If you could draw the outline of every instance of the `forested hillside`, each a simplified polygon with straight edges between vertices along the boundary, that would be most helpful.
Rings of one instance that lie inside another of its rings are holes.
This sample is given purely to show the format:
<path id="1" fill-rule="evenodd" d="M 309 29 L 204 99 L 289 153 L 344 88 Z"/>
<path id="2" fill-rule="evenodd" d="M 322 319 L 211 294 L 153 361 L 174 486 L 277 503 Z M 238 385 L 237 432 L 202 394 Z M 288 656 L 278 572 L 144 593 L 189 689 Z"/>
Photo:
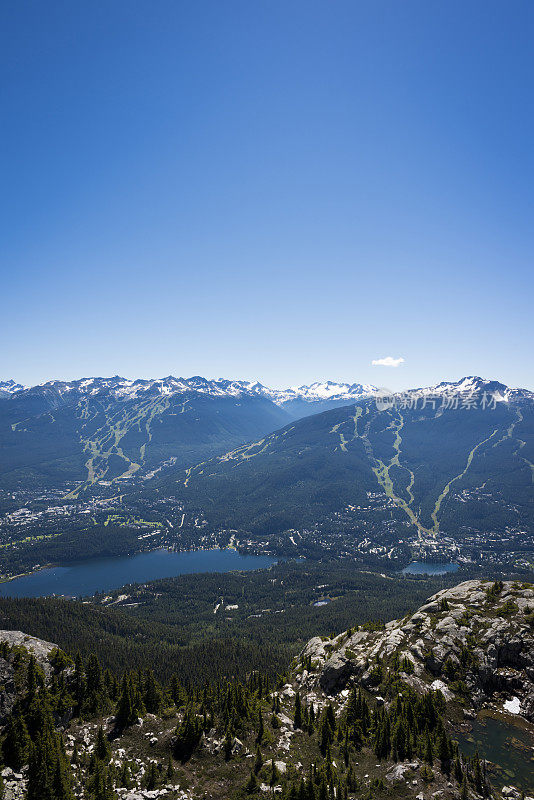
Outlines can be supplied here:
<path id="1" fill-rule="evenodd" d="M 434 589 L 454 582 L 454 577 L 414 580 L 368 573 L 342 562 L 294 563 L 289 562 L 256 572 L 189 575 L 121 589 L 88 603 L 58 598 L 0 598 L 0 628 L 22 630 L 38 637 L 55 642 L 73 656 L 79 649 L 84 655 L 96 653 L 105 667 L 119 670 L 126 662 L 132 669 L 152 667 L 161 680 L 168 680 L 175 670 L 187 684 L 227 676 L 243 679 L 249 671 L 256 668 L 273 677 L 284 671 L 291 658 L 317 630 L 339 631 L 354 623 L 379 622 L 402 615 L 419 603 Z"/>
<path id="2" fill-rule="evenodd" d="M 171 491 L 186 502 L 202 506 L 211 522 L 263 531 L 310 527 L 335 513 L 347 514 L 347 524 L 362 527 L 394 519 L 396 538 L 401 538 L 402 526 L 413 536 L 457 535 L 462 529 L 488 533 L 508 529 L 532 531 L 534 512 L 534 402 L 531 393 L 515 393 L 504 399 L 506 386 L 466 378 L 475 386 L 471 404 L 466 406 L 460 393 L 453 405 L 443 407 L 442 398 L 428 390 L 410 393 L 407 401 L 381 409 L 373 399 L 299 420 L 263 438 L 175 475 L 172 470 L 154 482 L 163 490 Z M 389 502 L 373 508 L 375 496 L 382 496 Z M 489 390 L 502 399 L 490 405 Z"/>
<path id="3" fill-rule="evenodd" d="M 36 488 L 70 483 L 74 497 L 87 489 L 98 489 L 99 482 L 119 481 L 124 484 L 140 471 L 150 472 L 168 461 L 185 466 L 224 451 L 249 439 L 273 430 L 286 422 L 290 416 L 270 400 L 263 396 L 200 392 L 186 386 L 167 393 L 157 386 L 140 389 L 134 392 L 118 393 L 116 385 L 120 379 L 92 382 L 90 392 L 79 381 L 72 385 L 55 383 L 18 392 L 0 399 L 0 477 L 4 488 Z"/>
<path id="4" fill-rule="evenodd" d="M 224 678 L 185 685 L 178 670 L 163 684 L 149 667 L 134 670 L 129 662 L 119 670 L 105 670 L 96 654 L 70 656 L 53 644 L 18 632 L 0 631 L 0 668 L 5 687 L 0 711 L 2 768 L 1 788 L 7 797 L 34 800 L 146 800 L 151 797 L 166 800 L 241 800 L 269 793 L 288 800 L 410 800 L 431 794 L 446 800 L 507 797 L 519 800 L 532 789 L 532 774 L 528 769 L 504 770 L 501 764 L 489 762 L 484 753 L 467 754 L 461 739 L 482 705 L 499 720 L 499 705 L 514 692 L 523 714 L 524 727 L 515 727 L 510 715 L 504 717 L 509 728 L 532 737 L 529 720 L 534 720 L 534 690 L 531 676 L 534 590 L 530 584 L 472 581 L 438 592 L 416 612 L 388 625 L 354 625 L 333 636 L 313 636 L 283 675 L 275 678 L 253 669 L 240 680 Z M 490 676 L 487 665 L 497 663 L 497 672 Z M 511 778 L 517 785 L 502 788 Z"/>

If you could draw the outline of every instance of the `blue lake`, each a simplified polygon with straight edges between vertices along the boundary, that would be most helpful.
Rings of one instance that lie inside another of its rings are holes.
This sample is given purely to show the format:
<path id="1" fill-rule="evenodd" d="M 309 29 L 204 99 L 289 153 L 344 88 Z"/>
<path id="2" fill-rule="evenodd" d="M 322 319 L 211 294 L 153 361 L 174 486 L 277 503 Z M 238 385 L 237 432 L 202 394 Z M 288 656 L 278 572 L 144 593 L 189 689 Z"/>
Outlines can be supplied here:
<path id="1" fill-rule="evenodd" d="M 402 570 L 402 574 L 425 575 L 441 575 L 458 571 L 458 564 L 452 563 L 442 563 L 420 562 L 412 562 Z"/>
<path id="2" fill-rule="evenodd" d="M 84 560 L 64 566 L 49 568 L 0 584 L 0 596 L 21 597 L 35 597 L 56 595 L 77 596 L 88 596 L 100 591 L 105 592 L 118 588 L 130 583 L 139 583 L 186 574 L 212 572 L 228 572 L 234 570 L 254 570 L 268 567 L 275 563 L 277 559 L 267 556 L 242 555 L 234 550 L 208 550 L 177 552 L 162 549 L 120 557 Z"/>

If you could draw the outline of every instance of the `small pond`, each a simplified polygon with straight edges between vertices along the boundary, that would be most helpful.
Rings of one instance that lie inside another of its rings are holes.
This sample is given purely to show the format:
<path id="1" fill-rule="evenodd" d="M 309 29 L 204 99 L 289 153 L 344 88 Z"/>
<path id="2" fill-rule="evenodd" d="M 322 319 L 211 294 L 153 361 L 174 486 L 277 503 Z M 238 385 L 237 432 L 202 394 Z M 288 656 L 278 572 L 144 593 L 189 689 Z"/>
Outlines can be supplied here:
<path id="1" fill-rule="evenodd" d="M 478 750 L 479 756 L 491 762 L 488 769 L 491 783 L 500 788 L 505 785 L 511 784 L 528 793 L 534 792 L 534 727 L 521 718 L 514 719 L 511 715 L 492 715 L 482 712 L 472 724 L 472 730 L 457 737 L 462 751 L 468 755 L 474 755 Z"/>

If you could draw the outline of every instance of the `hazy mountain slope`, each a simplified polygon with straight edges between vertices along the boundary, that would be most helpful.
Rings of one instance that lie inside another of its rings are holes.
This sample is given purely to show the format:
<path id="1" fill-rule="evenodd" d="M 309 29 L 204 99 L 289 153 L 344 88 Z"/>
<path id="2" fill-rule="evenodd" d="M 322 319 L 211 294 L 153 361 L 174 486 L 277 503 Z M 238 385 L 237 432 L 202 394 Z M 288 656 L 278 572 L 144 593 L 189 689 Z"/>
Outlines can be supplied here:
<path id="1" fill-rule="evenodd" d="M 457 384 L 462 399 L 456 408 L 442 408 L 439 398 L 444 389 L 414 390 L 407 407 L 396 406 L 379 411 L 373 398 L 294 422 L 281 430 L 178 475 L 167 475 L 167 486 L 185 500 L 202 506 L 213 519 L 232 526 L 284 528 L 305 526 L 347 506 L 362 507 L 360 517 L 368 516 L 370 495 L 377 492 L 390 499 L 391 515 L 424 534 L 453 533 L 464 524 L 482 529 L 521 525 L 532 528 L 533 510 L 533 394 L 509 389 L 499 384 L 470 379 L 469 396 L 477 399 L 478 407 L 462 407 L 466 396 L 465 381 Z M 494 395 L 500 398 L 489 407 L 483 399 Z"/>
<path id="2" fill-rule="evenodd" d="M 148 473 L 170 460 L 179 467 L 191 465 L 276 429 L 290 420 L 326 407 L 334 407 L 374 391 L 373 387 L 356 384 L 325 382 L 283 390 L 271 389 L 257 382 L 206 379 L 202 377 L 129 380 L 116 376 L 109 378 L 87 378 L 69 382 L 54 381 L 28 388 L 9 380 L 0 383 L 0 475 L 4 488 L 19 486 L 31 487 L 78 481 L 87 489 L 101 481 L 117 481 Z"/>
<path id="3" fill-rule="evenodd" d="M 168 459 L 174 459 L 178 465 L 186 465 L 221 452 L 246 440 L 279 427 L 289 418 L 282 409 L 265 397 L 202 393 L 191 389 L 166 393 L 150 388 L 139 393 L 119 395 L 102 384 L 97 391 L 89 393 L 82 388 L 62 385 L 39 387 L 16 393 L 0 402 L 0 474 L 3 485 L 53 483 L 78 480 L 89 486 L 100 480 L 109 481 L 155 468 Z"/>

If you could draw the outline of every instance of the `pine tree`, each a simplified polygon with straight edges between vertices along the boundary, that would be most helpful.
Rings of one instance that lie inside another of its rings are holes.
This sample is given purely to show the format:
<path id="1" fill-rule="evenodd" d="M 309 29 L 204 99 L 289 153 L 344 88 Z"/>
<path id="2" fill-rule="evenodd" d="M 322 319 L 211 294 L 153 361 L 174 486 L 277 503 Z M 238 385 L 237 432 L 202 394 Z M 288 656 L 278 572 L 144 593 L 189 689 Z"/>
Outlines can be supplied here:
<path id="1" fill-rule="evenodd" d="M 255 772 L 251 771 L 249 778 L 245 786 L 245 790 L 247 794 L 255 794 L 258 790 L 258 786 Z"/>
<path id="2" fill-rule="evenodd" d="M 187 761 L 200 741 L 202 734 L 202 726 L 197 717 L 191 704 L 186 710 L 182 721 L 176 730 L 175 755 L 180 761 Z"/>
<path id="3" fill-rule="evenodd" d="M 118 728 L 123 729 L 137 722 L 138 716 L 133 696 L 133 691 L 130 680 L 125 675 L 122 681 L 121 692 L 115 721 Z"/>
<path id="4" fill-rule="evenodd" d="M 7 721 L 5 738 L 2 746 L 3 758 L 6 764 L 16 770 L 20 770 L 28 760 L 30 740 L 25 722 L 19 707 L 10 716 Z"/>
<path id="5" fill-rule="evenodd" d="M 353 686 L 350 690 L 346 708 L 346 721 L 348 726 L 352 726 L 360 717 L 360 710 L 358 700 L 358 696 L 356 692 L 356 688 Z"/>
<path id="6" fill-rule="evenodd" d="M 227 728 L 223 747 L 225 760 L 229 761 L 232 755 L 233 739 L 230 728 Z"/>
<path id="7" fill-rule="evenodd" d="M 100 726 L 98 730 L 97 737 L 95 745 L 95 754 L 98 759 L 103 762 L 108 763 L 111 757 L 111 749 L 108 740 L 104 733 L 102 726 Z"/>
<path id="8" fill-rule="evenodd" d="M 273 757 L 271 761 L 271 769 L 270 774 L 269 785 L 271 789 L 280 782 L 280 774 Z"/>
<path id="9" fill-rule="evenodd" d="M 30 701 L 33 699 L 36 693 L 37 689 L 36 662 L 35 656 L 32 654 L 30 657 L 28 664 L 27 679 L 27 700 Z"/>
<path id="10" fill-rule="evenodd" d="M 341 752 L 344 762 L 346 768 L 349 763 L 350 752 L 349 743 L 349 734 L 348 727 L 345 727 L 343 742 Z"/>
<path id="11" fill-rule="evenodd" d="M 402 761 L 405 760 L 407 753 L 407 733 L 404 721 L 402 718 L 397 721 L 393 732 L 392 743 L 393 755 L 394 759 Z"/>
<path id="12" fill-rule="evenodd" d="M 431 767 L 433 764 L 433 750 L 431 738 L 429 733 L 427 731 L 425 746 L 424 755 L 424 759 Z"/>
<path id="13" fill-rule="evenodd" d="M 437 745 L 437 755 L 441 763 L 441 768 L 443 772 L 448 773 L 450 770 L 451 748 L 450 743 L 443 728 L 442 728 L 438 736 Z"/>
<path id="14" fill-rule="evenodd" d="M 75 658 L 74 681 L 74 697 L 76 705 L 75 708 L 75 712 L 77 716 L 81 715 L 86 692 L 86 684 L 83 666 L 83 661 L 80 652 L 78 651 Z"/>
<path id="15" fill-rule="evenodd" d="M 56 733 L 46 728 L 32 743 L 29 763 L 27 800 L 73 800 L 71 788 L 71 781 L 70 768 L 63 754 Z"/>
<path id="16" fill-rule="evenodd" d="M 146 790 L 152 790 L 156 789 L 158 781 L 158 775 L 156 762 L 152 760 L 150 766 L 147 772 L 146 783 Z"/>
<path id="17" fill-rule="evenodd" d="M 171 783 L 173 781 L 175 773 L 174 767 L 171 754 L 169 752 L 166 773 L 166 778 L 168 783 Z"/>
<path id="18" fill-rule="evenodd" d="M 258 731 L 256 739 L 256 742 L 258 745 L 262 743 L 264 735 L 264 725 L 262 712 L 260 707 L 259 711 L 258 720 Z"/>
<path id="19" fill-rule="evenodd" d="M 96 763 L 95 773 L 93 777 L 92 785 L 93 795 L 93 800 L 116 800 L 116 795 L 113 789 L 113 781 L 109 769 L 105 767 L 102 763 L 97 760 Z"/>
<path id="20" fill-rule="evenodd" d="M 66 762 L 58 756 L 56 760 L 53 781 L 53 794 L 54 800 L 67 800 L 67 798 L 72 798 L 71 787 L 71 778 L 70 773 L 67 768 Z"/>
<path id="21" fill-rule="evenodd" d="M 308 733 L 310 737 L 315 729 L 315 711 L 314 704 L 311 702 L 308 715 Z"/>
<path id="22" fill-rule="evenodd" d="M 144 705 L 149 713 L 157 714 L 161 708 L 162 702 L 162 693 L 161 688 L 156 681 L 152 669 L 147 671 L 144 696 Z"/>
<path id="23" fill-rule="evenodd" d="M 350 764 L 347 772 L 347 776 L 346 780 L 347 782 L 347 788 L 352 792 L 359 790 L 359 783 L 354 772 L 353 764 Z"/>
<path id="24" fill-rule="evenodd" d="M 478 751 L 475 755 L 474 768 L 474 782 L 476 790 L 478 794 L 484 794 L 484 784 L 481 767 Z"/>
<path id="25" fill-rule="evenodd" d="M 423 780 L 427 782 L 431 782 L 434 778 L 434 774 L 429 764 L 422 764 L 420 771 L 420 775 Z"/>
<path id="26" fill-rule="evenodd" d="M 256 748 L 255 761 L 254 768 L 254 772 L 257 776 L 262 768 L 263 764 L 263 759 L 260 747 L 259 748 L 259 744 Z"/>
<path id="27" fill-rule="evenodd" d="M 127 789 L 132 788 L 132 782 L 130 770 L 128 763 L 124 761 L 121 771 L 120 776 L 120 780 L 121 786 Z"/>

